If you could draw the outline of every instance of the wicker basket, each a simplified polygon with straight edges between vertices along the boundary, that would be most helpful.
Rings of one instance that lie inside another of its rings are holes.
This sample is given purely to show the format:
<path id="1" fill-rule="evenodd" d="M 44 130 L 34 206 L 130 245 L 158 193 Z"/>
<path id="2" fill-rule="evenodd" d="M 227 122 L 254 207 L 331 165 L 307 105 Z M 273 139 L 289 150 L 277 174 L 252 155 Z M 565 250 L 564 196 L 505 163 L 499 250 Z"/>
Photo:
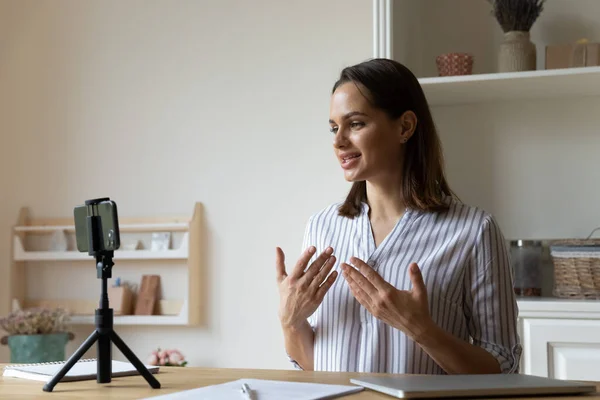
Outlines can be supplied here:
<path id="1" fill-rule="evenodd" d="M 554 266 L 554 288 L 553 292 L 554 296 L 562 298 L 579 299 L 593 299 L 600 300 L 600 239 L 584 239 L 580 240 L 566 240 L 554 242 L 550 247 L 551 254 Z"/>

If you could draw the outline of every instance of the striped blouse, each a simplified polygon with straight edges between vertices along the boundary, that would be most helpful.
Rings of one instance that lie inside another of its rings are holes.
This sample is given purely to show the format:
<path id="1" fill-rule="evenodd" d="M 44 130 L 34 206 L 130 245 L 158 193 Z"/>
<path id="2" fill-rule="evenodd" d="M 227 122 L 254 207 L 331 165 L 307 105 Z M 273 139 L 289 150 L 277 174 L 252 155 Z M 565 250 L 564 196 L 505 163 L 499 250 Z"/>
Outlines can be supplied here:
<path id="1" fill-rule="evenodd" d="M 487 350 L 498 360 L 503 373 L 517 373 L 522 350 L 517 333 L 517 305 L 513 290 L 511 265 L 504 238 L 493 216 L 478 208 L 465 205 L 450 198 L 450 209 L 442 214 L 408 209 L 379 246 L 375 246 L 368 215 L 369 206 L 363 202 L 362 214 L 353 219 L 337 215 L 339 203 L 333 204 L 310 217 L 304 234 L 303 249 L 313 244 L 317 250 L 314 257 L 331 245 L 337 258 L 335 267 L 341 275 L 339 264 L 355 256 L 366 262 L 387 281 L 398 289 L 411 290 L 408 265 L 415 261 L 420 267 L 428 293 L 430 312 L 434 321 L 442 328 L 455 336 Z M 308 320 L 314 331 L 314 371 L 442 374 L 446 373 L 428 354 L 402 332 L 373 317 L 352 295 L 344 278 L 339 276 L 316 311 Z M 301 367 L 291 360 L 297 369 Z"/>

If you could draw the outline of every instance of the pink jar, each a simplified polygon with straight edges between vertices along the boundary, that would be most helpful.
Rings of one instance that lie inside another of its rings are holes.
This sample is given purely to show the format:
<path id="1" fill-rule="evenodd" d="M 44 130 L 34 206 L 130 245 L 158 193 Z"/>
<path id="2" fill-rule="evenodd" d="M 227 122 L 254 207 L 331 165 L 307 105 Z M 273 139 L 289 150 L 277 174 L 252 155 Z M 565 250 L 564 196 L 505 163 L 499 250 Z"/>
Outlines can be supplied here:
<path id="1" fill-rule="evenodd" d="M 468 75 L 472 74 L 473 64 L 473 56 L 468 53 L 447 53 L 437 56 L 436 61 L 439 76 L 447 76 Z"/>

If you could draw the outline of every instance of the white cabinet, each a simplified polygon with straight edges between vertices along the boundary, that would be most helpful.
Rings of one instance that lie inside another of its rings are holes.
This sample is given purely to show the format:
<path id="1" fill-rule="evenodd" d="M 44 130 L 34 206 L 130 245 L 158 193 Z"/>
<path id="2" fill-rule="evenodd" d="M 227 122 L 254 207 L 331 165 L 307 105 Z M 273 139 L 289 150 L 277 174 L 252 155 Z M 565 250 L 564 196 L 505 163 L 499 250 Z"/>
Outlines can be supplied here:
<path id="1" fill-rule="evenodd" d="M 561 379 L 599 381 L 600 375 L 600 301 L 572 301 L 549 300 L 545 301 L 519 301 L 520 314 L 519 321 L 521 339 L 523 346 L 523 354 L 521 364 L 521 373 Z"/>
<path id="2" fill-rule="evenodd" d="M 558 319 L 544 318 L 540 319 L 532 318 L 526 318 L 522 320 L 523 334 L 522 340 L 524 348 L 523 363 L 523 373 L 561 379 L 589 380 L 596 381 L 600 380 L 600 320 Z"/>

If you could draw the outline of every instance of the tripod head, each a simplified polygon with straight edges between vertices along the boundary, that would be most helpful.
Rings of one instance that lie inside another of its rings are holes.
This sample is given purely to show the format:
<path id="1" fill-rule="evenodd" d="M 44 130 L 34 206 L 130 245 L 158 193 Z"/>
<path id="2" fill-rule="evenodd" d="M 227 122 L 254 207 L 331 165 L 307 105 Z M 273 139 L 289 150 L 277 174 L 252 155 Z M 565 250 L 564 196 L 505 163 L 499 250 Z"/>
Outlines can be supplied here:
<path id="1" fill-rule="evenodd" d="M 102 198 L 92 199 L 85 201 L 85 205 L 80 205 L 74 208 L 74 215 L 76 235 L 77 247 L 80 252 L 88 252 L 88 254 L 96 258 L 96 265 L 98 278 L 111 278 L 111 273 L 113 264 L 112 259 L 114 255 L 114 251 L 120 247 L 120 233 L 119 229 L 117 207 L 115 202 L 107 198 Z"/>

